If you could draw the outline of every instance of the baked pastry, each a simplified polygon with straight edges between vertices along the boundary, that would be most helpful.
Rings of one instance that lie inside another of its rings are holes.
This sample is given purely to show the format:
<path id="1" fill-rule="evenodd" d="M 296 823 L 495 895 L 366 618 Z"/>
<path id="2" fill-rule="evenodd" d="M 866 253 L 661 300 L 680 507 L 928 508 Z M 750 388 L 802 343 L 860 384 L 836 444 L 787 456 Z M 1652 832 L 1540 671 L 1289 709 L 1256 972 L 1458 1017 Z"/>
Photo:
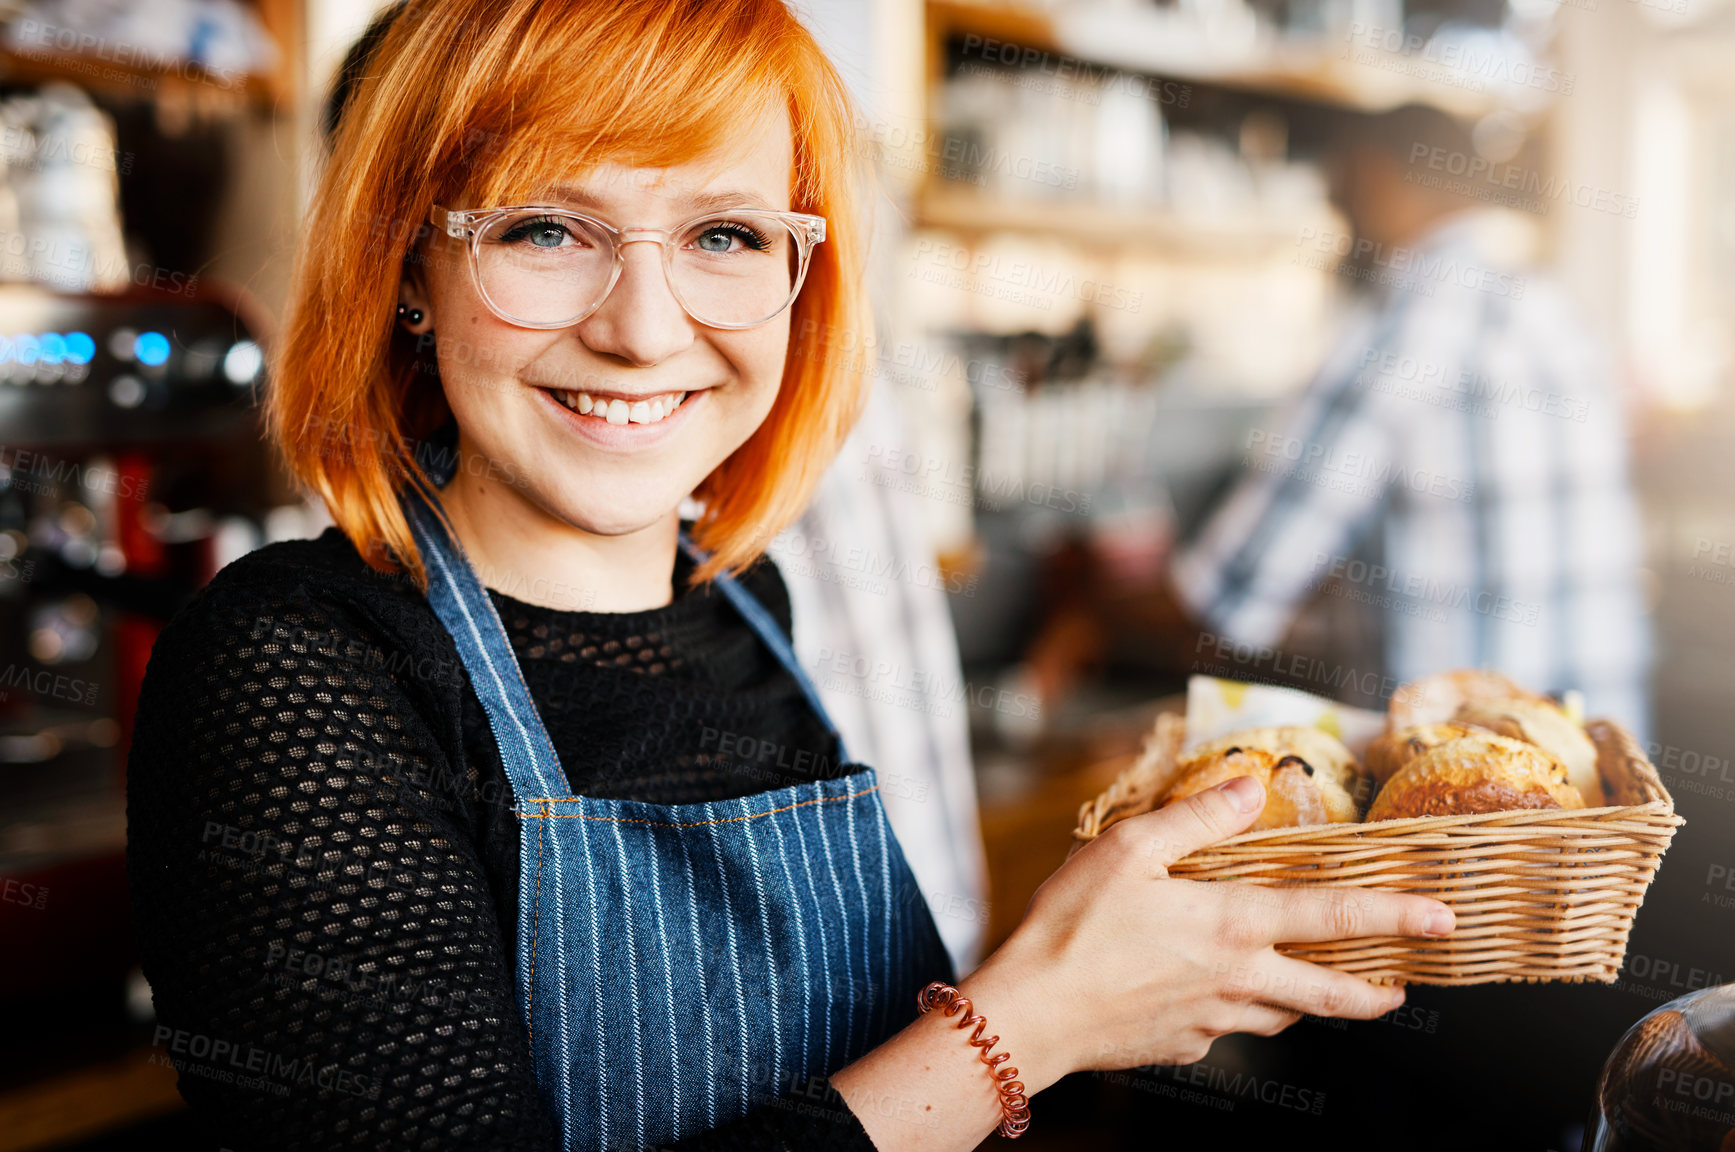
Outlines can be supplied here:
<path id="1" fill-rule="evenodd" d="M 1597 749 L 1584 730 L 1550 700 L 1508 699 L 1489 702 L 1466 702 L 1454 715 L 1454 723 L 1470 725 L 1535 745 L 1566 766 L 1568 780 L 1579 792 L 1588 807 L 1601 807 L 1602 797 L 1597 765 Z"/>
<path id="2" fill-rule="evenodd" d="M 1353 756 L 1332 736 L 1313 728 L 1269 728 L 1247 730 L 1196 748 L 1179 767 L 1177 778 L 1165 797 L 1165 805 L 1186 798 L 1238 776 L 1253 776 L 1265 785 L 1267 801 L 1251 830 L 1357 821 L 1360 810 L 1352 793 L 1360 777 Z"/>
<path id="3" fill-rule="evenodd" d="M 1566 779 L 1566 767 L 1535 745 L 1487 732 L 1477 732 L 1443 743 L 1410 760 L 1382 787 L 1368 814 L 1368 821 L 1400 818 L 1531 809 L 1577 809 L 1585 806 L 1582 796 Z"/>
<path id="4" fill-rule="evenodd" d="M 1487 670 L 1457 670 L 1425 677 L 1403 684 L 1394 693 L 1387 709 L 1387 731 L 1392 732 L 1419 725 L 1450 722 L 1458 709 L 1466 704 L 1518 699 L 1541 701 L 1547 700 L 1522 688 L 1502 674 Z"/>
<path id="5" fill-rule="evenodd" d="M 1473 733 L 1476 729 L 1464 723 L 1437 724 L 1424 724 L 1387 732 L 1374 740 L 1368 747 L 1366 754 L 1366 768 L 1376 787 L 1382 786 L 1409 761 L 1444 743 Z"/>
<path id="6" fill-rule="evenodd" d="M 1234 747 L 1189 761 L 1165 799 L 1165 806 L 1240 776 L 1253 776 L 1265 786 L 1266 804 L 1249 830 L 1355 821 L 1358 812 L 1352 797 L 1324 772 L 1316 770 L 1298 755 L 1279 755 L 1266 749 Z"/>
<path id="7" fill-rule="evenodd" d="M 1244 729 L 1217 740 L 1204 743 L 1187 753 L 1183 762 L 1190 762 L 1235 747 L 1263 749 L 1277 754 L 1298 756 L 1316 770 L 1321 770 L 1347 790 L 1352 790 L 1353 780 L 1360 770 L 1353 753 L 1337 738 L 1318 728 L 1294 725 Z"/>

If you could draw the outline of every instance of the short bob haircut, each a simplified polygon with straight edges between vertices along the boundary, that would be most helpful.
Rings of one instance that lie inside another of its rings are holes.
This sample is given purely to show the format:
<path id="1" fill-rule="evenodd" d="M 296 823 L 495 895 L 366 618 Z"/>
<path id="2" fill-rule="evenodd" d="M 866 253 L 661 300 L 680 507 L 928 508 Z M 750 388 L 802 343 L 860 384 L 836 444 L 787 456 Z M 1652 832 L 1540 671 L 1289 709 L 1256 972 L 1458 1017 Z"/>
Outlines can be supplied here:
<path id="1" fill-rule="evenodd" d="M 427 574 L 397 499 L 403 483 L 434 491 L 422 463 L 431 435 L 450 419 L 430 347 L 394 323 L 400 278 L 432 229 L 426 222 L 433 203 L 462 207 L 525 201 L 554 177 L 606 162 L 660 168 L 704 157 L 719 142 L 718 124 L 744 123 L 785 100 L 793 136 L 792 209 L 826 217 L 828 238 L 814 249 L 804 288 L 791 307 L 790 341 L 778 395 L 764 423 L 695 492 L 705 509 L 694 529 L 695 542 L 713 554 L 696 579 L 748 566 L 802 510 L 860 411 L 865 368 L 850 351 L 871 322 L 862 282 L 866 231 L 861 208 L 863 134 L 848 90 L 813 38 L 781 0 L 410 0 L 398 6 L 352 88 L 304 226 L 282 337 L 274 351 L 266 424 L 293 474 L 322 496 L 333 518 L 372 567 L 384 573 L 408 573 L 425 592 Z"/>

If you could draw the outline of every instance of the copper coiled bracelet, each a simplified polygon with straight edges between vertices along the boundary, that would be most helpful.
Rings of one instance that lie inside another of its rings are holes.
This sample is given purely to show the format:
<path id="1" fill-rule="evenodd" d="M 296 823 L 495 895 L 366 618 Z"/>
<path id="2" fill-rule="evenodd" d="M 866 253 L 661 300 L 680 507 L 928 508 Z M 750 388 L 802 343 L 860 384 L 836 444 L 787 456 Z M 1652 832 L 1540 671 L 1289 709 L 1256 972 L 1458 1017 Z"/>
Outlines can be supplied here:
<path id="1" fill-rule="evenodd" d="M 936 1008 L 941 1008 L 946 1016 L 963 1015 L 956 1026 L 961 1029 L 975 1027 L 967 1042 L 980 1049 L 979 1055 L 994 1081 L 1004 1117 L 997 1131 L 1008 1139 L 1016 1139 L 1029 1128 L 1030 1116 L 1023 1084 L 1016 1080 L 1019 1071 L 1014 1067 L 998 1067 L 1011 1057 L 1007 1051 L 990 1057 L 989 1052 L 1000 1039 L 997 1035 L 981 1039 L 987 1024 L 985 1017 L 973 1013 L 972 1002 L 951 985 L 936 981 L 927 986 L 918 996 L 918 1007 L 923 1015 Z"/>

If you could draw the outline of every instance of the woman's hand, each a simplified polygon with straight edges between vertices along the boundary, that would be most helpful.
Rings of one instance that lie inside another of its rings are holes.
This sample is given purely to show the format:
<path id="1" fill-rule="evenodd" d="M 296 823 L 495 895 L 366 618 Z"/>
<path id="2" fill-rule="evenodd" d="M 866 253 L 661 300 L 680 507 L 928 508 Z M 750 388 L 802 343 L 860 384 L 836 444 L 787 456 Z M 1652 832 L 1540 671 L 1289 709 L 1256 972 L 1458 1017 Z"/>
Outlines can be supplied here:
<path id="1" fill-rule="evenodd" d="M 1215 1037 L 1235 1031 L 1274 1035 L 1304 1014 L 1372 1019 L 1402 1004 L 1404 991 L 1278 954 L 1273 945 L 1375 936 L 1445 936 L 1455 924 L 1449 907 L 1426 897 L 1345 888 L 1281 887 L 1172 879 L 1166 867 L 1187 854 L 1248 828 L 1264 804 L 1263 788 L 1245 776 L 1159 810 L 1121 821 L 1072 857 L 1038 889 L 1013 936 L 959 987 L 998 1033 L 1031 1094 L 1071 1071 L 1191 1063 L 1204 1057 Z"/>
<path id="2" fill-rule="evenodd" d="M 1273 1034 L 1305 1014 L 1374 1018 L 1402 1004 L 1403 992 L 1277 954 L 1274 944 L 1375 936 L 1447 935 L 1454 925 L 1450 908 L 1428 898 L 1355 889 L 1285 888 L 1171 879 L 1165 869 L 1175 860 L 1248 827 L 1264 804 L 1262 787 L 1252 778 L 1238 778 L 1160 810 L 1122 821 L 1071 858 L 1040 887 L 1013 936 L 958 988 L 988 1022 L 983 1038 L 994 1037 L 993 1053 L 1006 1052 L 1029 1096 L 1072 1071 L 1193 1062 L 1204 1057 L 1215 1036 L 1237 1031 Z M 831 1078 L 877 1147 L 888 1152 L 962 1152 L 975 1147 L 1002 1116 L 993 1081 L 954 1018 L 933 1011 Z"/>

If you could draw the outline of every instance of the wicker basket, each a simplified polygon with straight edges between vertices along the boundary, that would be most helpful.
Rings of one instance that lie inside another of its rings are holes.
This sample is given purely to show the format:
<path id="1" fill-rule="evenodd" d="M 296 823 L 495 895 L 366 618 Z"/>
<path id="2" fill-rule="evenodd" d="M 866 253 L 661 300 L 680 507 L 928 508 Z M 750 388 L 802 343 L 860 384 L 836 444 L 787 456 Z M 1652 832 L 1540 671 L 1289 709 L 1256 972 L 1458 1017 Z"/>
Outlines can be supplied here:
<path id="1" fill-rule="evenodd" d="M 1631 735 L 1607 720 L 1585 725 L 1598 751 L 1598 766 L 1605 793 L 1617 806 L 1573 811 L 1527 810 L 1276 829 L 1239 834 L 1190 855 L 1168 868 L 1171 876 L 1272 885 L 1300 884 L 1362 887 L 1430 895 L 1452 906 L 1458 919 L 1455 932 L 1444 941 L 1383 937 L 1278 947 L 1287 955 L 1361 975 L 1370 981 L 1446 985 L 1549 980 L 1613 982 L 1621 966 L 1634 916 L 1677 827 L 1683 823 L 1651 763 Z M 1121 819 L 1150 810 L 1166 792 L 1178 765 L 1185 730 L 1182 718 L 1167 713 L 1159 718 L 1140 756 L 1100 796 L 1081 807 L 1074 851 Z"/>

